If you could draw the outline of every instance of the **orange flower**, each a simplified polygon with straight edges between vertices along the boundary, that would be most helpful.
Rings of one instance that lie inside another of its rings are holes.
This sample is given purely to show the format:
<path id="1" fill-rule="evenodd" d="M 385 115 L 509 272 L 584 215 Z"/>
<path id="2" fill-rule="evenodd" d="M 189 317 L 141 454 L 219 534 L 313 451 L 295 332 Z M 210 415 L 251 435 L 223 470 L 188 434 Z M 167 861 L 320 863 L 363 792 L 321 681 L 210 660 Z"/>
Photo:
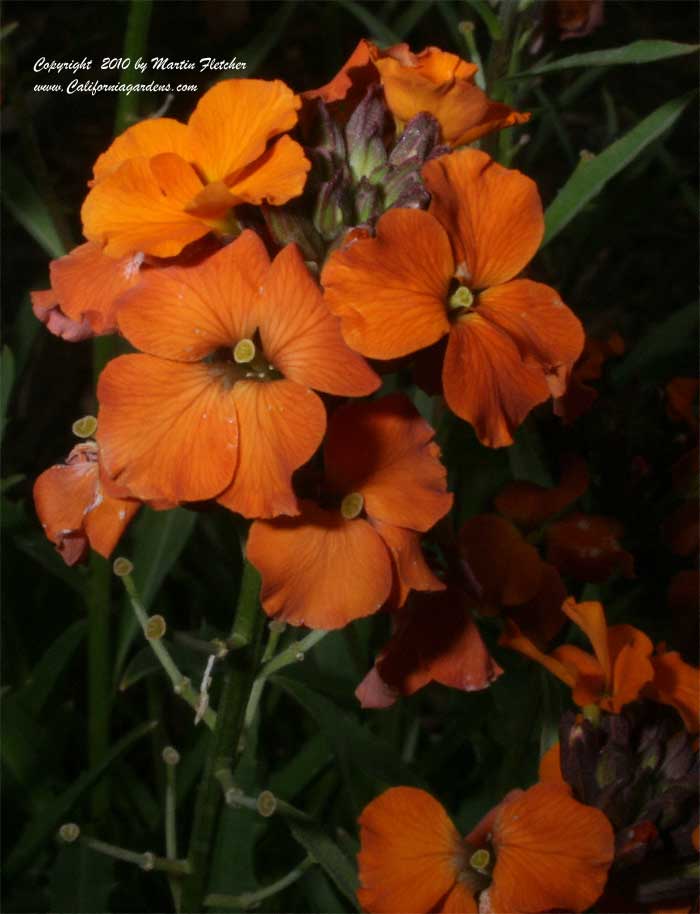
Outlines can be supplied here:
<path id="1" fill-rule="evenodd" d="M 656 654 L 650 659 L 654 670 L 654 679 L 648 691 L 649 696 L 661 703 L 670 705 L 676 708 L 681 716 L 687 730 L 691 733 L 698 733 L 700 726 L 700 670 L 684 661 L 677 651 L 666 652 L 664 645 L 658 645 Z"/>
<path id="2" fill-rule="evenodd" d="M 602 582 L 618 571 L 628 578 L 634 577 L 634 557 L 623 548 L 618 541 L 624 530 L 619 522 L 611 518 L 574 513 L 550 526 L 547 531 L 547 559 L 558 568 L 561 573 L 585 582 Z"/>
<path id="3" fill-rule="evenodd" d="M 567 592 L 556 568 L 542 560 L 534 546 L 527 542 L 510 522 L 492 513 L 471 518 L 463 525 L 459 535 L 460 553 L 474 579 L 478 611 L 486 616 L 502 613 L 515 620 L 522 630 L 539 645 L 547 645 L 559 631 L 566 620 L 560 608 Z"/>
<path id="4" fill-rule="evenodd" d="M 98 445 L 93 441 L 87 441 L 74 446 L 64 464 L 57 464 L 44 471 L 35 481 L 33 493 L 36 511 L 48 539 L 52 542 L 67 565 L 74 565 L 85 557 L 89 545 L 105 558 L 109 556 L 140 506 L 140 502 L 128 496 L 127 492 L 113 483 L 103 472 L 99 459 Z"/>
<path id="5" fill-rule="evenodd" d="M 434 432 L 404 395 L 393 395 L 376 401 L 349 405 L 334 412 L 324 446 L 326 484 L 321 505 L 311 500 L 300 500 L 300 516 L 253 523 L 247 545 L 248 558 L 262 574 L 261 602 L 267 614 L 288 623 L 324 629 L 339 628 L 350 621 L 376 612 L 393 595 L 395 604 L 402 605 L 410 589 L 435 590 L 445 587 L 426 566 L 420 549 L 418 533 L 429 530 L 449 509 L 453 498 L 446 491 L 446 473 L 439 459 L 439 449 L 432 441 Z"/>
<path id="6" fill-rule="evenodd" d="M 589 484 L 589 475 L 585 461 L 577 455 L 572 455 L 565 462 L 559 484 L 549 488 L 544 487 L 528 481 L 519 480 L 513 481 L 506 485 L 494 499 L 494 504 L 499 513 L 525 529 L 535 528 L 562 512 L 585 493 Z"/>
<path id="7" fill-rule="evenodd" d="M 554 401 L 554 413 L 562 418 L 565 424 L 571 424 L 578 418 L 589 411 L 598 396 L 598 391 L 588 382 L 602 378 L 604 364 L 609 358 L 621 356 L 625 350 L 625 342 L 618 332 L 614 332 L 605 338 L 586 337 L 583 353 L 573 368 L 569 384 L 563 396 Z"/>
<path id="8" fill-rule="evenodd" d="M 667 413 L 672 421 L 686 423 L 691 430 L 698 430 L 698 392 L 700 388 L 700 380 L 692 377 L 675 377 L 666 385 Z"/>
<path id="9" fill-rule="evenodd" d="M 585 633 L 593 647 L 594 656 L 572 645 L 564 645 L 547 654 L 542 653 L 520 630 L 516 624 L 509 620 L 499 642 L 535 660 L 572 688 L 572 699 L 581 707 L 594 704 L 607 711 L 618 713 L 624 705 L 637 699 L 643 690 L 654 678 L 654 669 L 650 660 L 653 649 L 650 639 L 641 631 L 629 625 L 617 625 L 607 628 L 602 605 L 596 602 L 577 603 L 569 597 L 562 606 L 563 612 Z"/>
<path id="10" fill-rule="evenodd" d="M 491 100 L 473 81 L 478 67 L 436 47 L 428 47 L 416 55 L 412 52 L 404 42 L 383 50 L 363 38 L 336 76 L 324 87 L 304 93 L 304 99 L 320 98 L 328 104 L 349 98 L 359 100 L 359 96 L 372 82 L 381 81 L 388 106 L 401 127 L 419 113 L 426 112 L 435 117 L 441 128 L 442 142 L 454 146 L 466 145 L 493 131 L 528 121 L 531 114 L 517 112 L 508 106 Z"/>
<path id="11" fill-rule="evenodd" d="M 410 696 L 432 682 L 465 691 L 474 691 L 486 688 L 501 675 L 502 670 L 490 655 L 475 624 L 463 593 L 454 588 L 438 593 L 414 594 L 405 608 L 395 615 L 396 631 L 377 659 L 374 666 L 360 684 L 355 693 L 364 708 L 386 708 L 393 704 L 399 696 Z"/>
<path id="12" fill-rule="evenodd" d="M 614 852 L 613 829 L 602 812 L 573 800 L 568 789 L 554 784 L 538 784 L 525 791 L 513 791 L 463 840 L 440 803 L 422 789 L 394 787 L 373 800 L 364 810 L 359 819 L 361 848 L 358 858 L 361 887 L 357 895 L 363 910 L 375 914 L 439 912 L 543 912 L 555 908 L 570 911 L 585 911 L 602 893 Z"/>
<path id="13" fill-rule="evenodd" d="M 442 375 L 445 398 L 452 411 L 473 425 L 482 443 L 495 447 L 511 444 L 513 432 L 534 406 L 564 391 L 571 367 L 582 350 L 584 336 L 580 323 L 550 287 L 527 280 L 513 280 L 535 254 L 543 234 L 542 208 L 535 184 L 519 172 L 502 168 L 481 151 L 466 149 L 429 161 L 422 173 L 433 198 L 428 212 L 398 208 L 385 213 L 378 222 L 376 238 L 358 239 L 330 255 L 321 277 L 329 307 L 341 318 L 343 335 L 351 346 L 371 358 L 390 359 L 414 353 L 449 335 Z"/>
<path id="14" fill-rule="evenodd" d="M 299 512 L 291 484 L 292 473 L 313 455 L 325 434 L 326 418 L 323 403 L 310 388 L 344 396 L 363 395 L 372 392 L 380 382 L 361 357 L 349 350 L 341 338 L 337 321 L 326 310 L 319 291 L 294 244 L 284 248 L 271 265 L 261 239 L 247 230 L 237 240 L 198 265 L 148 271 L 139 285 L 120 299 L 118 321 L 123 335 L 145 354 L 125 355 L 109 362 L 98 381 L 99 419 L 98 439 L 108 474 L 143 499 L 162 498 L 175 502 L 215 499 L 225 506 L 246 516 L 272 516 Z"/>
<path id="15" fill-rule="evenodd" d="M 295 127 L 300 100 L 282 81 L 244 80 L 221 80 L 200 99 L 186 126 L 170 118 L 146 119 L 125 131 L 94 164 L 94 184 L 81 210 L 85 237 L 104 246 L 106 254 L 117 259 L 140 251 L 164 258 L 177 255 L 184 246 L 215 230 L 225 233 L 235 229 L 228 219 L 231 208 L 243 203 L 281 205 L 302 192 L 310 165 L 300 145 L 286 136 L 270 141 Z"/>
<path id="16" fill-rule="evenodd" d="M 65 322 L 59 323 L 58 319 L 62 315 L 75 325 L 85 325 L 86 333 L 68 335 L 60 328 L 57 334 L 72 341 L 94 335 L 113 333 L 117 330 L 116 313 L 116 302 L 122 294 L 137 284 L 144 254 L 124 257 L 118 260 L 105 256 L 100 245 L 93 243 L 86 243 L 75 248 L 67 255 L 50 262 L 51 291 L 45 292 L 33 292 L 32 299 L 35 314 L 55 334 L 57 326 L 65 328 Z M 51 309 L 56 309 L 57 313 L 51 316 L 43 313 L 47 307 Z"/>

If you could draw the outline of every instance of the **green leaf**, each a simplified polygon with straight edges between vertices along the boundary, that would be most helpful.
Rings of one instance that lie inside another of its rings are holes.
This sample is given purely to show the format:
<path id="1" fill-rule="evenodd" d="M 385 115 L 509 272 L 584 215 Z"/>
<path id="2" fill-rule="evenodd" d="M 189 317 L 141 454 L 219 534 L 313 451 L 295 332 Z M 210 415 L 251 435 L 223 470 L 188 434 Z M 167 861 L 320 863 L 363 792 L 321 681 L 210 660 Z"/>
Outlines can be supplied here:
<path id="1" fill-rule="evenodd" d="M 404 40 L 418 22 L 432 7 L 434 0 L 413 0 L 404 10 L 394 23 L 393 30 L 400 39 Z"/>
<path id="2" fill-rule="evenodd" d="M 56 230 L 49 211 L 42 198 L 20 169 L 7 158 L 4 164 L 4 176 L 1 192 L 3 202 L 15 218 L 45 251 L 51 258 L 57 258 L 65 254 L 65 249 Z"/>
<path id="3" fill-rule="evenodd" d="M 275 794 L 291 800 L 298 794 L 326 768 L 333 756 L 328 741 L 323 734 L 319 733 L 307 740 L 297 754 L 292 757 L 283 768 L 278 771 L 269 779 L 268 788 Z"/>
<path id="4" fill-rule="evenodd" d="M 339 890 L 352 903 L 354 910 L 358 910 L 356 894 L 359 884 L 355 868 L 349 860 L 319 826 L 312 822 L 306 822 L 290 818 L 286 821 L 293 836 L 313 857 L 328 875 Z"/>
<path id="5" fill-rule="evenodd" d="M 85 619 L 80 619 L 68 627 L 47 650 L 32 671 L 30 680 L 25 683 L 17 694 L 18 698 L 31 710 L 34 715 L 38 715 L 52 692 L 58 680 L 70 662 L 76 650 L 85 638 L 87 623 Z"/>
<path id="6" fill-rule="evenodd" d="M 241 52 L 240 59 L 246 62 L 247 66 L 244 70 L 238 71 L 242 78 L 248 78 L 254 75 L 262 65 L 269 54 L 278 44 L 284 33 L 288 22 L 296 6 L 295 0 L 280 5 L 276 12 L 267 19 L 259 30 L 259 34 Z"/>
<path id="7" fill-rule="evenodd" d="M 666 380 L 673 375 L 673 363 L 680 354 L 695 350 L 698 328 L 699 316 L 697 304 L 691 304 L 673 313 L 664 321 L 654 324 L 649 332 L 636 344 L 623 361 L 616 365 L 609 374 L 613 386 L 620 387 L 637 377 L 643 377 L 648 381 Z"/>
<path id="8" fill-rule="evenodd" d="M 157 725 L 157 721 L 149 721 L 135 728 L 113 746 L 99 764 L 82 774 L 72 785 L 52 802 L 44 807 L 41 813 L 27 824 L 17 844 L 9 855 L 6 864 L 6 875 L 10 876 L 16 873 L 30 862 L 36 852 L 52 833 L 68 816 L 79 800 L 100 778 L 118 757 L 124 754 L 134 743 L 153 730 Z"/>
<path id="9" fill-rule="evenodd" d="M 690 54 L 698 51 L 700 45 L 680 43 L 666 40 L 639 40 L 618 48 L 575 54 L 513 75 L 510 79 L 520 79 L 552 72 L 581 67 L 586 68 L 631 64 L 643 64 Z"/>
<path id="10" fill-rule="evenodd" d="M 545 234 L 542 244 L 542 248 L 559 234 L 584 206 L 596 197 L 609 181 L 629 164 L 651 143 L 673 126 L 696 93 L 690 93 L 666 103 L 653 112 L 622 137 L 590 160 L 581 161 L 545 213 Z"/>
<path id="11" fill-rule="evenodd" d="M 340 6 L 341 6 L 350 13 L 367 29 L 371 38 L 376 39 L 381 45 L 392 45 L 400 43 L 400 37 L 391 29 L 383 23 L 364 5 L 354 0 L 338 0 Z"/>
<path id="12" fill-rule="evenodd" d="M 64 914 L 89 914 L 93 912 L 109 910 L 108 898 L 114 882 L 114 860 L 106 856 L 96 854 L 80 843 L 61 847 L 52 868 L 49 883 L 51 910 Z"/>
<path id="13" fill-rule="evenodd" d="M 15 367 L 13 354 L 9 346 L 3 345 L 0 355 L 0 435 L 3 432 L 7 423 L 7 409 L 14 382 L 15 374 Z"/>
<path id="14" fill-rule="evenodd" d="M 497 14 L 491 8 L 485 0 L 466 0 L 467 4 L 478 14 L 488 29 L 489 35 L 492 41 L 500 41 L 503 36 L 503 31 L 501 23 Z"/>

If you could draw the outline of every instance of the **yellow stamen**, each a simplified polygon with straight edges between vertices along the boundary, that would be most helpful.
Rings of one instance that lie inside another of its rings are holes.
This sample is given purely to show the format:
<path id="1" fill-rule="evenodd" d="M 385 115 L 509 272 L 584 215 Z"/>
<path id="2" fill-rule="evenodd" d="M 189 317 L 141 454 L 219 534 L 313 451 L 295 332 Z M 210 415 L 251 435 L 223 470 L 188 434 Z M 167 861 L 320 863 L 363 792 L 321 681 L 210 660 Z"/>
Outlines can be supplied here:
<path id="1" fill-rule="evenodd" d="M 481 873 L 487 873 L 489 865 L 491 860 L 491 856 L 488 850 L 482 848 L 474 852 L 469 859 L 469 863 L 471 867 Z"/>
<path id="2" fill-rule="evenodd" d="M 236 345 L 233 350 L 234 361 L 239 364 L 248 364 L 254 360 L 256 353 L 256 348 L 254 343 L 251 339 L 243 338 Z"/>
<path id="3" fill-rule="evenodd" d="M 97 429 L 97 419 L 91 415 L 86 415 L 74 422 L 72 426 L 72 431 L 75 436 L 85 439 L 93 436 Z"/>
<path id="4" fill-rule="evenodd" d="M 353 492 L 344 497 L 342 501 L 340 510 L 342 515 L 345 519 L 350 520 L 358 517 L 364 508 L 364 500 L 363 495 L 357 492 Z"/>
<path id="5" fill-rule="evenodd" d="M 454 293 L 450 297 L 448 301 L 449 307 L 453 309 L 467 309 L 472 306 L 474 299 L 472 292 L 466 286 L 460 285 Z"/>

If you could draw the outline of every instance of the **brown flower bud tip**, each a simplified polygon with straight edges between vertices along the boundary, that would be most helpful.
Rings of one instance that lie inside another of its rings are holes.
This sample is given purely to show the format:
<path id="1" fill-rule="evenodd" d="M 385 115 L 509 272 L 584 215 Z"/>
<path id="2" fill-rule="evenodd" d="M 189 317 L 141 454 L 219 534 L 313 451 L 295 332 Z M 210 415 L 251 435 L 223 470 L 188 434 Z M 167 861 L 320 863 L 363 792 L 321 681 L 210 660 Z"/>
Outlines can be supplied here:
<path id="1" fill-rule="evenodd" d="M 180 760 L 180 755 L 174 747 L 170 746 L 166 746 L 162 752 L 162 759 L 165 764 L 172 767 L 176 766 Z"/>
<path id="2" fill-rule="evenodd" d="M 238 364 L 248 364 L 254 360 L 256 353 L 256 348 L 254 343 L 251 339 L 243 338 L 237 342 L 233 350 L 234 361 Z"/>
<path id="3" fill-rule="evenodd" d="M 145 635 L 150 640 L 160 640 L 164 635 L 167 628 L 165 620 L 161 615 L 152 615 L 147 621 L 145 628 Z"/>
<path id="4" fill-rule="evenodd" d="M 342 501 L 340 509 L 342 517 L 348 520 L 357 518 L 361 513 L 364 507 L 364 499 L 361 493 L 357 492 L 353 492 L 345 496 Z"/>
<path id="5" fill-rule="evenodd" d="M 72 426 L 72 432 L 76 437 L 84 439 L 94 436 L 97 429 L 97 419 L 91 415 L 86 415 L 75 421 Z"/>
<path id="6" fill-rule="evenodd" d="M 488 850 L 484 848 L 481 848 L 474 852 L 469 859 L 469 865 L 478 872 L 484 874 L 488 874 L 491 860 L 491 856 Z"/>
<path id="7" fill-rule="evenodd" d="M 257 799 L 257 809 L 259 814 L 264 818 L 271 817 L 276 812 L 277 806 L 277 799 L 271 791 L 265 790 L 260 793 Z"/>
<path id="8" fill-rule="evenodd" d="M 80 837 L 80 828 L 78 824 L 71 822 L 67 823 L 64 823 L 60 828 L 58 833 L 59 837 L 63 842 L 68 844 L 73 843 Z"/>
<path id="9" fill-rule="evenodd" d="M 125 577 L 131 574 L 134 569 L 133 563 L 127 557 L 117 557 L 113 563 L 113 573 L 119 577 Z"/>

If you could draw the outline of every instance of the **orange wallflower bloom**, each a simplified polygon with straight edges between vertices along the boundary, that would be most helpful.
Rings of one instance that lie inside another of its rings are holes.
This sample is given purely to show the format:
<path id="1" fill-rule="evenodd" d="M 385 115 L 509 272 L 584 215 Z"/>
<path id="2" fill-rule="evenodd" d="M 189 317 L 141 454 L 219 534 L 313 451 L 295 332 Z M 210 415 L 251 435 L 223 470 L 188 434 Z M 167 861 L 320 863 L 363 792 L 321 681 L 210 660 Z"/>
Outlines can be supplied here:
<path id="1" fill-rule="evenodd" d="M 654 647 L 647 635 L 630 625 L 607 626 L 602 605 L 597 602 L 576 603 L 572 598 L 567 598 L 561 609 L 587 636 L 593 648 L 593 655 L 571 645 L 564 645 L 547 654 L 542 653 L 532 642 L 523 635 L 516 624 L 509 620 L 499 642 L 539 662 L 571 688 L 573 700 L 580 706 L 595 704 L 607 711 L 619 713 L 623 706 L 637 699 L 643 690 L 654 678 L 654 669 L 650 659 Z"/>
<path id="2" fill-rule="evenodd" d="M 98 445 L 92 440 L 75 445 L 64 464 L 54 465 L 42 473 L 35 482 L 33 492 L 35 507 L 45 533 L 67 565 L 74 565 L 85 557 L 88 545 L 105 558 L 109 556 L 141 504 L 122 488 L 115 485 L 103 472 L 99 459 Z"/>
<path id="3" fill-rule="evenodd" d="M 120 296 L 138 283 L 144 254 L 131 255 L 116 260 L 105 255 L 100 245 L 90 242 L 76 247 L 68 254 L 50 262 L 51 289 L 46 292 L 32 292 L 32 301 L 35 315 L 46 324 L 49 330 L 73 342 L 91 336 L 112 333 L 117 330 L 116 305 Z M 84 327 L 84 332 L 75 331 L 66 335 L 66 328 L 71 326 Z"/>
<path id="4" fill-rule="evenodd" d="M 245 231 L 237 240 L 198 265 L 148 271 L 138 286 L 120 299 L 118 325 L 128 340 L 145 354 L 125 355 L 109 362 L 98 381 L 99 419 L 98 436 L 106 469 L 112 477 L 143 499 L 162 498 L 175 502 L 215 499 L 225 506 L 246 516 L 272 516 L 299 512 L 291 484 L 291 474 L 314 454 L 325 434 L 326 416 L 322 401 L 310 388 L 343 396 L 364 395 L 374 390 L 380 382 L 361 357 L 345 346 L 336 320 L 325 308 L 319 290 L 293 244 L 285 248 L 271 264 L 262 241 L 253 231 Z"/>
<path id="5" fill-rule="evenodd" d="M 343 334 L 351 346 L 371 358 L 392 359 L 418 351 L 449 335 L 442 375 L 445 398 L 452 411 L 473 425 L 482 443 L 495 447 L 511 444 L 513 432 L 535 405 L 563 393 L 571 366 L 581 352 L 584 338 L 581 324 L 549 286 L 527 280 L 513 280 L 535 254 L 543 234 L 542 208 L 535 184 L 519 172 L 502 168 L 481 151 L 466 149 L 429 161 L 422 172 L 432 198 L 429 212 L 398 208 L 385 213 L 378 222 L 376 238 L 359 239 L 331 254 L 321 275 L 329 308 L 341 318 Z"/>
<path id="6" fill-rule="evenodd" d="M 402 605 L 410 589 L 435 590 L 445 587 L 423 561 L 418 533 L 427 531 L 449 510 L 453 497 L 446 492 L 446 473 L 439 459 L 439 448 L 432 440 L 434 432 L 404 395 L 394 395 L 370 402 L 354 404 L 338 409 L 333 415 L 324 445 L 325 487 L 321 504 L 302 499 L 298 517 L 255 522 L 251 528 L 246 553 L 262 576 L 261 602 L 268 615 L 292 624 L 324 629 L 338 628 L 352 620 L 378 611 L 392 595 L 395 605 Z"/>
<path id="7" fill-rule="evenodd" d="M 383 50 L 363 38 L 339 72 L 326 86 L 304 93 L 306 99 L 320 98 L 327 103 L 342 101 L 349 97 L 356 100 L 372 82 L 381 81 L 388 106 L 401 126 L 423 111 L 431 114 L 440 124 L 442 142 L 455 146 L 465 145 L 493 131 L 529 121 L 531 114 L 518 112 L 504 104 L 492 101 L 473 81 L 478 67 L 436 47 L 428 47 L 415 55 L 404 42 Z"/>
<path id="8" fill-rule="evenodd" d="M 374 666 L 360 684 L 355 693 L 364 708 L 387 708 L 401 696 L 411 695 L 432 682 L 465 691 L 474 691 L 486 688 L 503 672 L 488 652 L 463 593 L 455 588 L 438 593 L 415 593 L 405 608 L 395 615 L 395 632 L 375 662 Z"/>
<path id="9" fill-rule="evenodd" d="M 558 568 L 561 573 L 585 582 L 602 582 L 617 572 L 628 578 L 634 577 L 634 557 L 621 547 L 619 540 L 623 532 L 622 524 L 612 518 L 574 513 L 548 527 L 546 535 L 547 545 L 547 559 Z"/>
<path id="10" fill-rule="evenodd" d="M 140 251 L 164 258 L 177 255 L 185 246 L 214 230 L 226 233 L 234 228 L 228 219 L 231 208 L 243 203 L 281 205 L 302 192 L 310 165 L 300 145 L 286 135 L 270 141 L 295 127 L 300 100 L 281 80 L 223 80 L 211 88 L 200 100 L 186 125 L 169 118 L 146 119 L 125 131 L 94 164 L 94 184 L 82 207 L 83 231 L 88 239 L 104 246 L 106 254 L 117 259 Z"/>
<path id="11" fill-rule="evenodd" d="M 691 733 L 698 733 L 700 729 L 700 671 L 683 660 L 677 651 L 666 652 L 664 645 L 659 645 L 651 661 L 654 671 L 654 679 L 648 691 L 649 696 L 661 703 L 670 705 L 676 708 L 681 716 L 687 730 Z"/>
<path id="12" fill-rule="evenodd" d="M 531 529 L 539 526 L 556 515 L 561 513 L 585 493 L 589 484 L 589 476 L 585 460 L 577 455 L 571 455 L 565 460 L 560 482 L 556 485 L 548 488 L 528 481 L 516 480 L 507 484 L 494 499 L 494 505 L 499 512 L 522 528 Z"/>
<path id="13" fill-rule="evenodd" d="M 358 858 L 361 887 L 357 896 L 363 909 L 372 914 L 388 914 L 434 912 L 544 912 L 554 908 L 569 911 L 585 911 L 602 893 L 614 852 L 613 828 L 602 812 L 573 800 L 568 788 L 551 784 L 538 784 L 526 791 L 514 790 L 463 840 L 440 803 L 422 789 L 394 787 L 370 802 L 359 818 L 361 847 Z"/>

